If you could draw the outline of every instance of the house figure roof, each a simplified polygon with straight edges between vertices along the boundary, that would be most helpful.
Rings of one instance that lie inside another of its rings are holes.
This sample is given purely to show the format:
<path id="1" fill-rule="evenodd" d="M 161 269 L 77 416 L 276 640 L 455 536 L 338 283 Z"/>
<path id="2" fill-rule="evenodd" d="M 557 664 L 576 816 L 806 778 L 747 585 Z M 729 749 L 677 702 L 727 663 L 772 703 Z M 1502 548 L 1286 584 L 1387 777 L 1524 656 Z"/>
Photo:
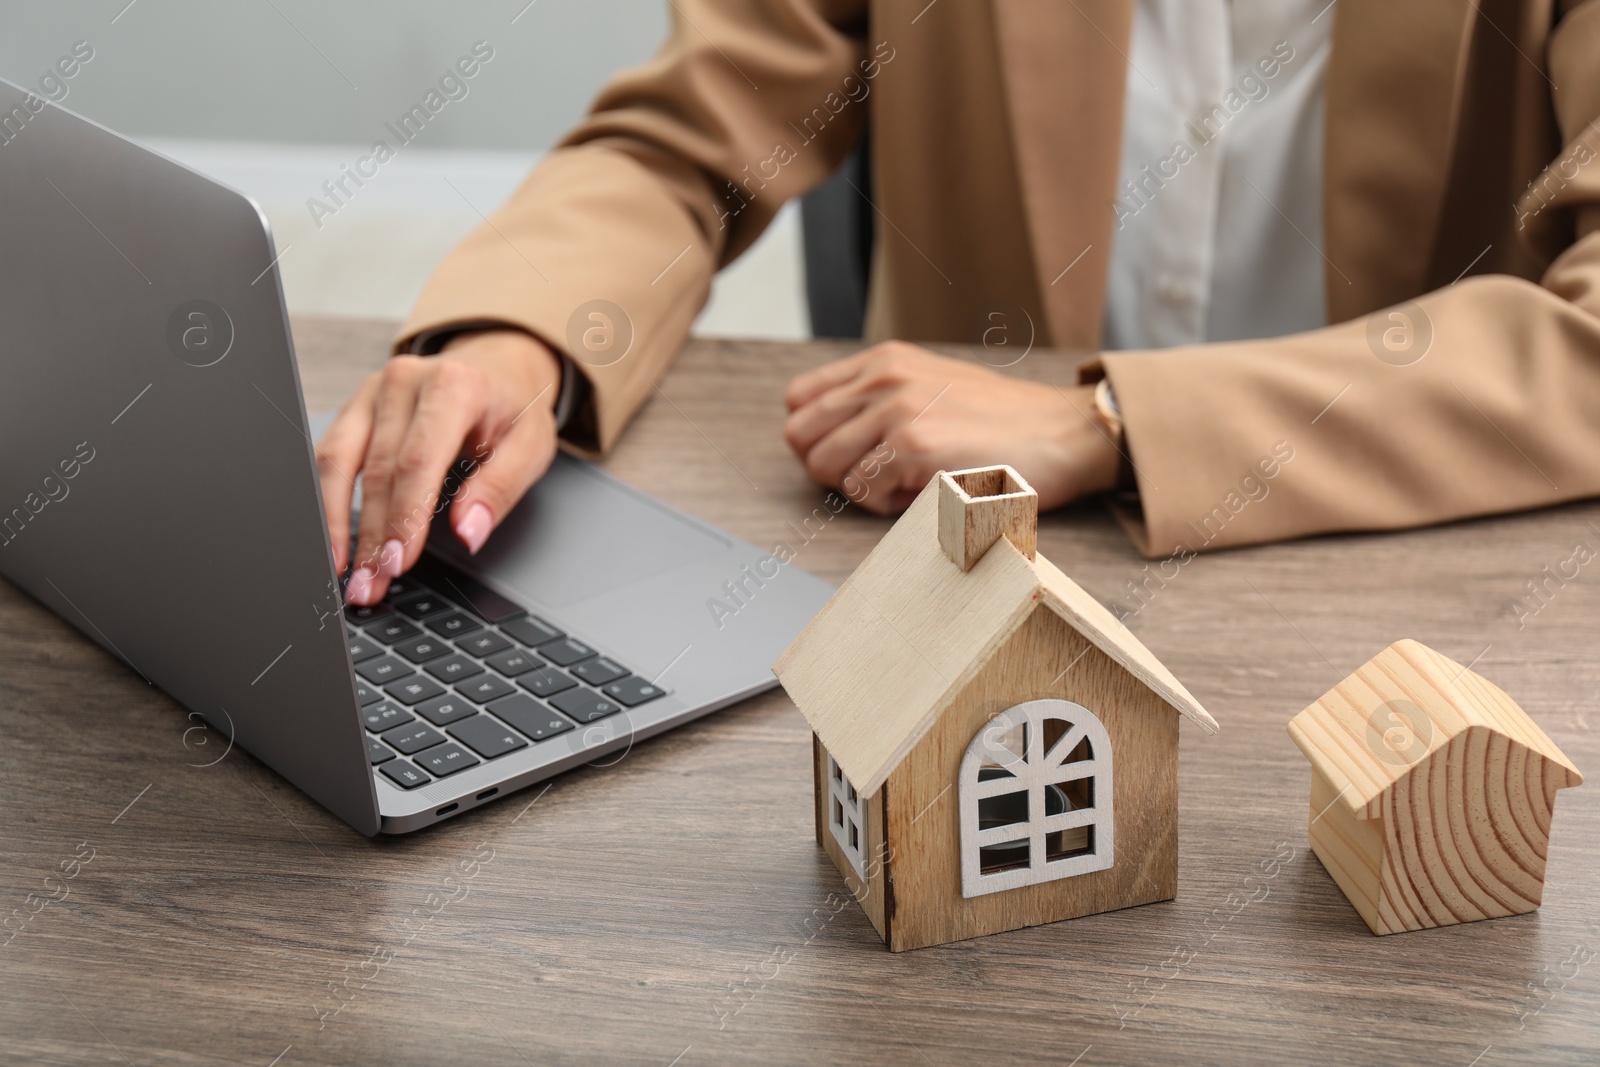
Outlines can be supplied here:
<path id="1" fill-rule="evenodd" d="M 874 793 L 972 678 L 1035 609 L 1046 607 L 1189 719 L 1211 734 L 1219 727 L 1198 701 L 1109 610 L 1034 550 L 1038 497 L 1013 469 L 1003 466 L 936 475 L 897 523 L 780 658 L 773 669 L 824 746 L 862 796 Z"/>
<path id="2" fill-rule="evenodd" d="M 1360 819 L 1380 815 L 1383 795 L 1408 773 L 1466 731 L 1477 727 L 1501 736 L 1565 771 L 1571 785 L 1581 784 L 1582 775 L 1538 725 L 1500 688 L 1476 673 L 1417 641 L 1406 639 L 1390 645 L 1292 719 L 1287 732 L 1317 770 L 1339 791 L 1339 800 Z"/>

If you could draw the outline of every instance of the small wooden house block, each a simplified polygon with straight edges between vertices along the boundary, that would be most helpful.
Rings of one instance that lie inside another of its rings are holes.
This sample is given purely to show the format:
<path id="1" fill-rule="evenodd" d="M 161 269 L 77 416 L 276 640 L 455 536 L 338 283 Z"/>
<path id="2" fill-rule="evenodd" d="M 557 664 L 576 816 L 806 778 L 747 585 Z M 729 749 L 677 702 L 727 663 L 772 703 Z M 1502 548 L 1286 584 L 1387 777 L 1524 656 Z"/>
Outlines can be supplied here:
<path id="1" fill-rule="evenodd" d="M 1582 783 L 1581 774 L 1525 712 L 1493 683 L 1416 641 L 1402 640 L 1388 647 L 1291 720 L 1287 732 L 1312 764 L 1309 838 L 1315 854 L 1374 933 L 1379 935 L 1531 912 L 1541 903 L 1551 823 L 1557 790 Z"/>
<path id="2" fill-rule="evenodd" d="M 1000 466 L 938 475 L 775 665 L 774 670 L 814 731 L 816 837 L 891 950 L 899 951 L 1174 898 L 1177 870 L 1177 768 L 1180 715 L 1213 733 L 1217 725 L 1184 686 L 1101 604 L 1035 551 L 1037 495 L 1011 468 Z"/>

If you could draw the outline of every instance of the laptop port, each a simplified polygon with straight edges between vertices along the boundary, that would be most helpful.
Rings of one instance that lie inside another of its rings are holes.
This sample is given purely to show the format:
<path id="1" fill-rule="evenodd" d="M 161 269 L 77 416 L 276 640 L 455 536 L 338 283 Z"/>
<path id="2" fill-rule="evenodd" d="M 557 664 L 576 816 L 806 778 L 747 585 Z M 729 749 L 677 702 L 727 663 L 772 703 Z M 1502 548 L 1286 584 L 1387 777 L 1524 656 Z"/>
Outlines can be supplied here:
<path id="1" fill-rule="evenodd" d="M 459 807 L 459 803 L 451 803 L 436 810 L 436 815 L 442 816 L 454 811 Z"/>
<path id="2" fill-rule="evenodd" d="M 494 787 L 477 794 L 476 799 L 479 800 L 483 800 L 496 795 L 499 791 L 498 787 Z"/>

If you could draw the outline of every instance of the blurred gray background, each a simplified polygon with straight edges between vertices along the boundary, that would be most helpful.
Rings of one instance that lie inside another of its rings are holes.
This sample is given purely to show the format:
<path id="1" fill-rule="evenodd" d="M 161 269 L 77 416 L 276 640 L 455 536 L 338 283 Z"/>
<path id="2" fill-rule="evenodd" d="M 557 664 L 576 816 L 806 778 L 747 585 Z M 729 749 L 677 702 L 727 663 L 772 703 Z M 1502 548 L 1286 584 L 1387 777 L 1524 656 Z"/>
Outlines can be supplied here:
<path id="1" fill-rule="evenodd" d="M 261 202 L 273 224 L 291 311 L 355 315 L 402 316 L 440 256 L 513 190 L 523 175 L 581 115 L 611 73 L 649 58 L 668 33 L 669 0 L 483 0 L 449 3 L 425 0 L 92 0 L 65 2 L 0 0 L 0 76 L 38 92 L 40 79 L 81 40 L 93 47 L 94 57 L 69 81 L 60 103 L 243 190 Z M 808 337 L 796 215 L 791 204 L 764 240 L 721 276 L 696 332 L 714 336 Z M 315 219 L 307 201 L 381 137 L 394 143 L 383 127 L 415 104 L 479 40 L 494 48 L 494 57 L 442 111 L 334 216 Z"/>

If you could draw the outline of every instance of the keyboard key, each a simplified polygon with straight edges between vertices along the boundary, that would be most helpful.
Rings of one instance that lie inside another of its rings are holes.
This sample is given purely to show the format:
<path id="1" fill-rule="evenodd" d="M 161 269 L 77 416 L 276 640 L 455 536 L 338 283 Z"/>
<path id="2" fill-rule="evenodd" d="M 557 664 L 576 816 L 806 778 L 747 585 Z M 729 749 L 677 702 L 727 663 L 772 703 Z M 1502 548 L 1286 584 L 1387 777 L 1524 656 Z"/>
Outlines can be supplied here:
<path id="1" fill-rule="evenodd" d="M 457 647 L 466 652 L 481 658 L 511 648 L 511 643 L 499 634 L 491 630 L 484 630 L 454 641 Z"/>
<path id="2" fill-rule="evenodd" d="M 425 590 L 425 587 L 409 574 L 391 580 L 386 592 L 384 601 L 392 605 L 400 599 Z"/>
<path id="3" fill-rule="evenodd" d="M 416 758 L 417 762 L 437 776 L 442 777 L 479 765 L 480 761 L 458 745 L 451 743 L 446 743 L 435 747 L 423 753 Z"/>
<path id="4" fill-rule="evenodd" d="M 368 660 L 355 667 L 357 674 L 369 681 L 380 685 L 385 684 L 395 678 L 405 676 L 413 670 L 409 665 L 393 656 L 387 655 L 380 658 Z"/>
<path id="5" fill-rule="evenodd" d="M 391 644 L 420 635 L 421 629 L 400 616 L 392 616 L 388 618 L 382 619 L 364 628 L 369 637 Z"/>
<path id="6" fill-rule="evenodd" d="M 393 608 L 387 604 L 380 603 L 376 605 L 366 606 L 348 606 L 344 609 L 346 620 L 358 627 L 365 627 L 370 623 L 392 614 Z"/>
<path id="7" fill-rule="evenodd" d="M 427 749 L 444 741 L 444 737 L 437 731 L 422 723 L 414 722 L 381 735 L 385 742 L 402 753 L 408 755 Z"/>
<path id="8" fill-rule="evenodd" d="M 551 667 L 541 667 L 518 678 L 519 684 L 537 696 L 548 697 L 575 687 L 577 683 L 563 672 Z"/>
<path id="9" fill-rule="evenodd" d="M 451 609 L 453 605 L 435 594 L 427 592 L 422 592 L 412 596 L 396 601 L 395 606 L 398 611 L 414 619 L 422 619 Z"/>
<path id="10" fill-rule="evenodd" d="M 438 637 L 425 636 L 398 643 L 394 647 L 394 651 L 414 663 L 420 664 L 447 654 L 451 651 L 451 646 Z"/>
<path id="11" fill-rule="evenodd" d="M 557 665 L 565 667 L 597 655 L 595 650 L 571 637 L 565 637 L 558 640 L 545 643 L 537 648 L 539 654 Z"/>
<path id="12" fill-rule="evenodd" d="M 575 665 L 571 669 L 571 673 L 591 685 L 598 687 L 628 675 L 630 671 L 604 656 Z"/>
<path id="13" fill-rule="evenodd" d="M 390 729 L 413 721 L 413 715 L 391 701 L 384 700 L 362 709 L 363 719 L 367 729 L 375 733 L 381 733 Z"/>
<path id="14" fill-rule="evenodd" d="M 664 695 L 665 690 L 644 679 L 636 677 L 628 677 L 602 687 L 602 692 L 627 707 L 633 707 Z"/>
<path id="15" fill-rule="evenodd" d="M 464 719 L 476 714 L 477 708 L 470 702 L 458 696 L 447 694 L 423 702 L 417 706 L 415 710 L 434 725 L 441 726 Z"/>
<path id="16" fill-rule="evenodd" d="M 487 709 L 533 740 L 540 741 L 573 729 L 572 724 L 526 695 L 516 694 L 490 704 Z"/>
<path id="17" fill-rule="evenodd" d="M 370 737 L 366 739 L 370 764 L 376 765 L 395 758 L 395 753 L 389 749 L 376 739 Z"/>
<path id="18" fill-rule="evenodd" d="M 383 647 L 376 642 L 364 637 L 351 637 L 349 642 L 350 654 L 354 663 L 359 663 L 380 655 L 384 652 Z"/>
<path id="19" fill-rule="evenodd" d="M 491 716 L 481 715 L 459 723 L 447 731 L 453 737 L 462 742 L 485 759 L 490 759 L 528 746 L 527 742 Z"/>
<path id="20" fill-rule="evenodd" d="M 527 615 L 500 623 L 500 630 L 526 645 L 535 645 L 564 636 L 564 632 L 552 626 L 536 616 Z"/>
<path id="21" fill-rule="evenodd" d="M 444 690 L 436 681 L 421 675 L 414 675 L 402 679 L 385 687 L 385 691 L 393 698 L 407 705 L 414 705 L 426 700 L 442 695 Z"/>
<path id="22" fill-rule="evenodd" d="M 527 614 L 524 609 L 496 593 L 475 579 L 442 560 L 426 555 L 412 574 L 423 576 L 434 588 L 443 591 L 471 609 L 472 613 L 477 619 L 495 623 Z"/>
<path id="23" fill-rule="evenodd" d="M 488 665 L 505 676 L 514 677 L 540 666 L 539 660 L 519 649 L 512 649 L 486 658 Z"/>
<path id="24" fill-rule="evenodd" d="M 482 629 L 483 623 L 462 611 L 453 611 L 445 615 L 429 619 L 426 623 L 427 628 L 435 633 L 452 639 Z"/>
<path id="25" fill-rule="evenodd" d="M 356 691 L 359 704 L 363 707 L 382 698 L 381 691 L 361 681 L 356 681 Z"/>
<path id="26" fill-rule="evenodd" d="M 515 692 L 515 689 L 508 681 L 491 674 L 484 674 L 454 686 L 456 691 L 464 696 L 481 704 L 497 699 Z"/>
<path id="27" fill-rule="evenodd" d="M 402 788 L 411 789 L 426 784 L 430 781 L 427 775 L 405 760 L 395 759 L 382 764 L 379 769 L 386 777 Z"/>
<path id="28" fill-rule="evenodd" d="M 453 654 L 445 658 L 428 663 L 426 667 L 427 672 L 442 681 L 453 683 L 482 673 L 483 669 L 479 664 L 465 656 L 458 654 Z"/>
<path id="29" fill-rule="evenodd" d="M 620 711 L 622 706 L 614 700 L 607 699 L 587 689 L 575 689 L 550 698 L 550 704 L 570 717 L 582 723 L 587 723 Z"/>

